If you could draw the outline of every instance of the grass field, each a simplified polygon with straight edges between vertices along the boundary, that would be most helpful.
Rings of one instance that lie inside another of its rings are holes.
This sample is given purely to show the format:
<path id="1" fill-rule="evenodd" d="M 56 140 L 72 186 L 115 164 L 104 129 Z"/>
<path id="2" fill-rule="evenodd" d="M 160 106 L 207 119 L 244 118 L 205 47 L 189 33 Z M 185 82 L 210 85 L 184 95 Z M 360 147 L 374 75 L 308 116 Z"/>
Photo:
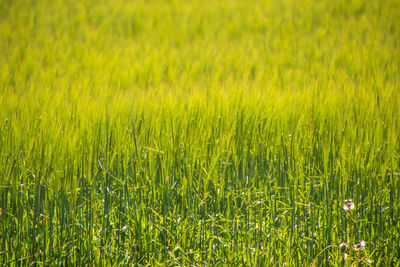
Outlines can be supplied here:
<path id="1" fill-rule="evenodd" d="M 141 0 L 135 1 L 1 0 L 0 9 L 0 264 L 28 266 L 116 265 L 299 266 L 400 266 L 400 2 L 396 0 L 254 0 L 182 1 Z M 351 198 L 355 209 L 346 210 L 344 204 Z"/>

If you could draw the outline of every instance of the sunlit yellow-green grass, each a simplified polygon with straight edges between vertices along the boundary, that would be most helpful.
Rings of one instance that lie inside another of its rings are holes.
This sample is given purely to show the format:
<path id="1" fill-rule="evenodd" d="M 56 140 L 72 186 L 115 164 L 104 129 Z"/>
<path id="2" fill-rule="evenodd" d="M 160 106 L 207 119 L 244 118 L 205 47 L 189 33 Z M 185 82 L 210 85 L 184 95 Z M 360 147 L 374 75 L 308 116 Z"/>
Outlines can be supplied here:
<path id="1" fill-rule="evenodd" d="M 54 266 L 87 265 L 225 265 L 292 266 L 349 265 L 400 266 L 400 2 L 396 0 L 292 0 L 144 1 L 1 0 L 0 8 L 0 264 L 29 266 L 33 264 Z M 343 210 L 346 200 L 351 198 L 355 208 Z M 366 242 L 364 250 L 349 249 L 362 241 Z"/>

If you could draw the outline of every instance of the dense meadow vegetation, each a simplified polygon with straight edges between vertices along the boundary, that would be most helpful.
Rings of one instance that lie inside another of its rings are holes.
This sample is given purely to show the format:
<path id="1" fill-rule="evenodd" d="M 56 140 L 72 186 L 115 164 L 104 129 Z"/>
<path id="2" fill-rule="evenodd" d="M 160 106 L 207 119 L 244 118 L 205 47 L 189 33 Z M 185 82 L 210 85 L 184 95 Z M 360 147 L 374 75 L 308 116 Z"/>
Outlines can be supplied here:
<path id="1" fill-rule="evenodd" d="M 0 265 L 79 265 L 167 265 L 346 266 L 352 264 L 362 266 L 400 266 L 400 2 L 396 0 L 251 0 L 186 1 L 174 0 L 84 0 L 1 0 L 0 5 Z"/>

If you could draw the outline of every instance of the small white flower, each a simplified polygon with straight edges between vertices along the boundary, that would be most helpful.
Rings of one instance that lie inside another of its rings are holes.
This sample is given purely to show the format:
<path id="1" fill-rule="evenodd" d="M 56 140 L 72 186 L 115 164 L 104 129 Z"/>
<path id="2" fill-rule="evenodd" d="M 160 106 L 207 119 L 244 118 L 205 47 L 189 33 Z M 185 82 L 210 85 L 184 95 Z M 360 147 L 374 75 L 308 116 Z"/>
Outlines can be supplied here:
<path id="1" fill-rule="evenodd" d="M 384 206 L 381 210 L 382 212 L 390 208 L 387 206 L 385 208 Z"/>
<path id="2" fill-rule="evenodd" d="M 366 263 L 371 264 L 372 262 L 370 259 L 366 258 L 364 260 Z"/>
<path id="3" fill-rule="evenodd" d="M 365 249 L 365 241 L 361 240 L 363 241 L 360 241 L 360 243 L 354 245 L 353 248 L 355 251 L 360 251 Z"/>
<path id="4" fill-rule="evenodd" d="M 343 204 L 343 209 L 346 211 L 353 210 L 355 208 L 355 204 L 353 203 L 351 199 L 346 199 L 345 202 L 344 206 Z"/>
<path id="5" fill-rule="evenodd" d="M 341 252 L 345 252 L 348 246 L 346 242 L 343 242 L 339 244 L 339 248 L 343 251 Z"/>

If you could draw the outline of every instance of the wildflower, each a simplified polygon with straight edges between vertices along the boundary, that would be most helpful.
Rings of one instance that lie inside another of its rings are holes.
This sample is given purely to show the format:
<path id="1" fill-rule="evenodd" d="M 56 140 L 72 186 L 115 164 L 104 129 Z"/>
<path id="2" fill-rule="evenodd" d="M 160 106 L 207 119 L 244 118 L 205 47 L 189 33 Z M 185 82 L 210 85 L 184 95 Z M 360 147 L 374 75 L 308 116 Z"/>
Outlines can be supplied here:
<path id="1" fill-rule="evenodd" d="M 382 208 L 381 209 L 382 212 L 390 208 L 387 206 Z"/>
<path id="2" fill-rule="evenodd" d="M 346 242 L 343 242 L 339 244 L 339 248 L 341 248 L 342 252 L 346 251 L 346 250 L 348 246 Z"/>
<path id="3" fill-rule="evenodd" d="M 355 207 L 355 205 L 352 201 L 352 199 L 346 199 L 344 202 L 346 203 L 343 205 L 343 209 L 346 211 L 353 210 Z"/>
<path id="4" fill-rule="evenodd" d="M 365 258 L 362 260 L 368 264 L 372 264 L 372 261 L 370 259 L 366 258 Z"/>
<path id="5" fill-rule="evenodd" d="M 353 248 L 355 251 L 360 251 L 365 249 L 365 241 L 360 241 L 360 243 L 354 245 Z"/>

